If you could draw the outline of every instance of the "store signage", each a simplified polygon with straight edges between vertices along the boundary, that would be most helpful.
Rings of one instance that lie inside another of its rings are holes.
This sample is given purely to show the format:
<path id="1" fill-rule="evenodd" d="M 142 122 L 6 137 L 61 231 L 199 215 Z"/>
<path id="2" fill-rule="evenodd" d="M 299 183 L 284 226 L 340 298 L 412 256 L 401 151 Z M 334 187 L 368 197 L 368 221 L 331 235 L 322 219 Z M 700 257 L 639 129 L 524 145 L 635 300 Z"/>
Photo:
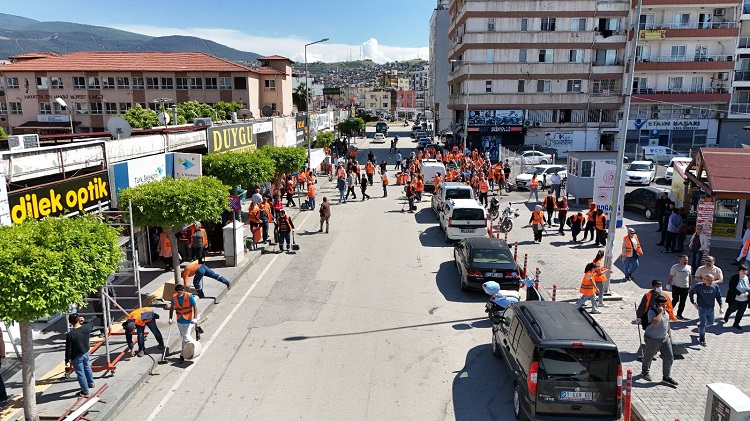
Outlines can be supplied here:
<path id="1" fill-rule="evenodd" d="M 49 114 L 45 115 L 37 115 L 37 122 L 60 123 L 69 123 L 69 115 L 64 115 Z"/>
<path id="2" fill-rule="evenodd" d="M 0 159 L 0 222 L 0 226 L 7 226 L 12 224 L 10 213 L 10 209 L 8 197 L 7 187 L 4 166 L 2 163 L 2 159 Z M 3 156 L 0 154 L 0 158 Z"/>
<path id="3" fill-rule="evenodd" d="M 264 133 L 267 132 L 271 132 L 273 128 L 273 124 L 271 120 L 266 122 L 258 123 L 253 124 L 253 125 L 252 129 L 254 134 Z"/>
<path id="4" fill-rule="evenodd" d="M 546 146 L 559 145 L 569 145 L 573 143 L 575 136 L 574 132 L 546 132 L 545 135 L 545 142 Z"/>
<path id="5" fill-rule="evenodd" d="M 602 209 L 608 221 L 611 221 L 611 216 L 614 200 L 614 191 L 616 176 L 616 169 L 615 165 L 607 163 L 603 161 L 596 161 L 594 169 L 594 182 L 593 199 L 596 203 L 598 209 Z M 620 192 L 620 203 L 624 203 L 624 177 L 625 171 L 622 171 L 621 187 Z M 617 227 L 621 227 L 623 218 L 622 207 L 620 206 L 617 211 Z"/>
<path id="6" fill-rule="evenodd" d="M 184 178 L 194 179 L 200 177 L 202 174 L 202 155 L 189 153 L 174 153 L 174 166 L 173 171 L 175 179 Z"/>
<path id="7" fill-rule="evenodd" d="M 160 180 L 168 176 L 173 176 L 173 154 L 161 154 L 139 158 L 111 165 L 108 170 L 110 175 L 112 192 L 113 192 L 112 205 L 117 208 L 117 194 L 122 190 L 129 187 L 133 187 L 153 181 Z"/>
<path id="8" fill-rule="evenodd" d="M 639 30 L 639 41 L 646 41 L 661 40 L 666 38 L 666 30 Z"/>
<path id="9" fill-rule="evenodd" d="M 19 224 L 28 219 L 37 219 L 42 217 L 67 215 L 90 210 L 102 205 L 108 204 L 110 200 L 109 179 L 107 171 L 102 171 L 84 176 L 64 180 L 60 182 L 9 193 L 8 196 L 12 223 Z"/>
<path id="10" fill-rule="evenodd" d="M 708 244 L 703 254 L 704 258 L 709 255 L 710 246 L 710 242 L 712 234 L 713 224 L 713 220 L 715 209 L 715 201 L 706 201 L 705 199 L 701 199 L 698 204 L 696 220 L 696 225 L 703 225 L 703 232 L 708 236 Z M 699 266 L 704 262 L 693 262 Z"/>
<path id="11" fill-rule="evenodd" d="M 241 123 L 243 124 L 216 126 L 213 126 L 207 129 L 208 151 L 209 154 L 229 151 L 244 152 L 255 150 L 257 147 L 253 140 L 253 123 Z"/>
<path id="12" fill-rule="evenodd" d="M 305 135 L 307 127 L 306 115 L 296 115 L 296 140 L 298 145 L 303 142 L 305 138 Z"/>
<path id="13" fill-rule="evenodd" d="M 523 114 L 522 110 L 474 110 L 469 111 L 468 124 L 470 126 L 523 126 Z"/>
<path id="14" fill-rule="evenodd" d="M 675 119 L 673 120 L 637 120 L 633 121 L 631 126 L 638 130 L 708 130 L 708 119 Z"/>
<path id="15" fill-rule="evenodd" d="M 490 133 L 499 133 L 520 132 L 524 131 L 522 126 L 483 126 L 481 127 L 469 127 L 468 130 L 469 132 Z"/>

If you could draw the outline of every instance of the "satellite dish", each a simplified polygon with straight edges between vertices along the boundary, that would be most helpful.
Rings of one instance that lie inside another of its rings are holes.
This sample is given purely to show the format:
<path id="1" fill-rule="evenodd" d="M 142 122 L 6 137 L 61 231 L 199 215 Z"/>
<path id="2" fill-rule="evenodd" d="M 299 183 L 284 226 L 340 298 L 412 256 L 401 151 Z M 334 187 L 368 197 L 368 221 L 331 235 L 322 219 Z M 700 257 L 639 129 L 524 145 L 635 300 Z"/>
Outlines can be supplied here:
<path id="1" fill-rule="evenodd" d="M 115 116 L 110 118 L 107 123 L 107 130 L 114 139 L 122 139 L 127 138 L 131 136 L 132 129 L 128 122 L 122 117 Z"/>
<path id="2" fill-rule="evenodd" d="M 271 117 L 273 114 L 273 108 L 267 105 L 263 107 L 262 107 L 261 111 L 263 116 L 266 117 Z"/>
<path id="3" fill-rule="evenodd" d="M 166 126 L 170 121 L 170 117 L 168 113 L 166 112 L 162 112 L 158 114 L 157 118 L 160 123 Z"/>
<path id="4" fill-rule="evenodd" d="M 245 119 L 253 118 L 252 112 L 248 109 L 241 109 L 240 111 L 239 109 L 238 115 L 240 118 Z"/>

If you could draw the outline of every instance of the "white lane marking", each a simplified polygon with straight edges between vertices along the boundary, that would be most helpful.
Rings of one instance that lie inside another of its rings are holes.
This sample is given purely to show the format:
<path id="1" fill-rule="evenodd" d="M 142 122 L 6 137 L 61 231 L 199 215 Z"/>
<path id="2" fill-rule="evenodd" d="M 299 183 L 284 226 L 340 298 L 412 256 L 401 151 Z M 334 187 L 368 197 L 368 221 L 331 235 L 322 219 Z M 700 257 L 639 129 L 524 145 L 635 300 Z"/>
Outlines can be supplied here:
<path id="1" fill-rule="evenodd" d="M 276 254 L 272 259 L 263 269 L 246 293 L 222 322 L 203 348 L 201 354 L 194 361 L 181 375 L 158 405 L 146 420 L 149 421 L 154 421 L 161 411 L 166 405 L 193 369 L 204 355 L 206 355 L 208 350 L 230 320 L 239 309 L 262 279 L 280 255 Z M 301 227 L 314 212 L 309 212 L 299 225 Z"/>

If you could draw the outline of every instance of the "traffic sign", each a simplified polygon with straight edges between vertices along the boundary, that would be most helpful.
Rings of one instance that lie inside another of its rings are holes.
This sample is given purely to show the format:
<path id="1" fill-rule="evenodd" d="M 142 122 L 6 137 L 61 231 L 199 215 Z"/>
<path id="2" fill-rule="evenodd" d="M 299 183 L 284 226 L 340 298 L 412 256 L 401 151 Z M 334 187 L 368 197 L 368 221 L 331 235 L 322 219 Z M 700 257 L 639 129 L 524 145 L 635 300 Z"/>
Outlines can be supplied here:
<path id="1" fill-rule="evenodd" d="M 241 208 L 241 203 L 240 198 L 236 195 L 230 195 L 228 201 L 229 207 L 232 212 L 236 212 L 240 210 Z"/>

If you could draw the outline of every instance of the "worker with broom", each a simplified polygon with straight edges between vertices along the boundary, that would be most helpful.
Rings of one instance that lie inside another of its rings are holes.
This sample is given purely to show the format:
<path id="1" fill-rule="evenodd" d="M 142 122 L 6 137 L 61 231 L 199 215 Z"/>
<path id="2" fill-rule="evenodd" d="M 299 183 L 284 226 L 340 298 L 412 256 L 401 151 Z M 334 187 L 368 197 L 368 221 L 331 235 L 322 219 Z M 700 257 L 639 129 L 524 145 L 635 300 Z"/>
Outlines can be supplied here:
<path id="1" fill-rule="evenodd" d="M 173 314 L 177 312 L 177 324 L 182 340 L 182 348 L 180 356 L 180 362 L 184 362 L 186 345 L 195 341 L 191 335 L 191 328 L 193 324 L 197 323 L 198 317 L 197 303 L 195 297 L 191 294 L 185 291 L 185 287 L 178 283 L 175 287 L 175 293 L 172 298 L 169 314 L 169 324 L 174 323 Z"/>

